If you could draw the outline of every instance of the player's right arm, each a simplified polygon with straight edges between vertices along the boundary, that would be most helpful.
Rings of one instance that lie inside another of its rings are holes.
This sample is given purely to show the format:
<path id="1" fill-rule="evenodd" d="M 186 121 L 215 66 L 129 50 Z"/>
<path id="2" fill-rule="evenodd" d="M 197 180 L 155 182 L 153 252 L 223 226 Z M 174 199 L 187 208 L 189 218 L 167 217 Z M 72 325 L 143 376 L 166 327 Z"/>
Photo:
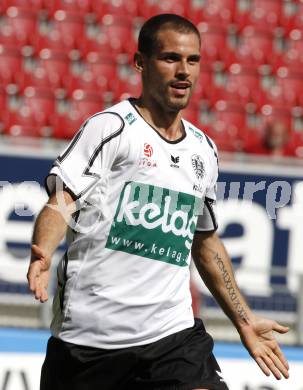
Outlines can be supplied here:
<path id="1" fill-rule="evenodd" d="M 66 232 L 69 219 L 71 215 L 75 210 L 75 205 L 72 196 L 66 191 L 62 190 L 51 194 L 47 203 L 43 208 L 37 218 L 35 223 L 32 242 L 30 263 L 27 275 L 29 288 L 34 294 L 36 299 L 44 303 L 48 298 L 47 288 L 49 279 L 51 260 L 53 254 Z"/>
<path id="2" fill-rule="evenodd" d="M 76 209 L 80 210 L 82 206 L 98 184 L 106 178 L 117 156 L 120 142 L 120 137 L 124 128 L 124 121 L 118 114 L 103 112 L 91 117 L 84 123 L 61 155 L 56 159 L 50 173 L 46 179 L 46 191 L 51 194 L 48 202 L 39 215 L 35 224 L 32 244 L 31 260 L 27 276 L 30 290 L 34 293 L 35 298 L 43 302 L 48 299 L 47 289 L 51 259 L 53 254 L 66 232 L 70 216 Z"/>

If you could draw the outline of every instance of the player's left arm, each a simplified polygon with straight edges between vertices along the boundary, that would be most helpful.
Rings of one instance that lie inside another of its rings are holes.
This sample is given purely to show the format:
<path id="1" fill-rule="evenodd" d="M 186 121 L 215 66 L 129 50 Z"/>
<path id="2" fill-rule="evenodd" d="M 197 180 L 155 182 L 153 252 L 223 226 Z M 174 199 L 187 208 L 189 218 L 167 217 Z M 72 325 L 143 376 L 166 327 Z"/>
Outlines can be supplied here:
<path id="1" fill-rule="evenodd" d="M 195 264 L 202 279 L 223 310 L 233 323 L 240 335 L 242 342 L 250 354 L 255 360 L 265 375 L 269 376 L 271 371 L 277 380 L 282 378 L 281 374 L 286 378 L 290 377 L 288 372 L 289 366 L 273 334 L 273 330 L 279 333 L 286 333 L 289 329 L 272 320 L 257 317 L 250 309 L 239 289 L 235 280 L 231 262 L 223 243 L 215 232 L 200 232 L 195 234 L 193 241 L 192 254 Z"/>

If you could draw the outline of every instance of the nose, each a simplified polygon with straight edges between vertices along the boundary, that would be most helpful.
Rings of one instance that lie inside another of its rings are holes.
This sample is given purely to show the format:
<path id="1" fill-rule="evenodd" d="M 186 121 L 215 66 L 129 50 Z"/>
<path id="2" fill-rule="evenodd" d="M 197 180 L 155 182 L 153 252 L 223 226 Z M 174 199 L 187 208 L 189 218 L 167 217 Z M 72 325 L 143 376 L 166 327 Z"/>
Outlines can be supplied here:
<path id="1" fill-rule="evenodd" d="M 186 60 L 184 59 L 179 62 L 177 69 L 177 76 L 185 79 L 186 78 L 190 75 L 189 68 L 189 66 Z"/>

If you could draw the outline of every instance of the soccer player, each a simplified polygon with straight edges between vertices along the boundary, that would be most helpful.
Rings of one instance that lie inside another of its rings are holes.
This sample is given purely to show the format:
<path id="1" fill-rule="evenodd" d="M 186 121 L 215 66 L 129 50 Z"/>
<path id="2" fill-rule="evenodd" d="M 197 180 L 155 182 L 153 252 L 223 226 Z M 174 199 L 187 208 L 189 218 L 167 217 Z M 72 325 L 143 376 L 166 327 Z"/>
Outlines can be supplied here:
<path id="1" fill-rule="evenodd" d="M 42 303 L 48 299 L 47 288 L 52 254 L 67 231 L 68 249 L 58 267 L 58 285 L 53 305 L 54 313 L 45 361 L 42 368 L 41 390 L 148 390 L 202 390 L 228 390 L 213 352 L 213 341 L 200 319 L 193 319 L 189 286 L 189 263 L 192 256 L 203 280 L 237 329 L 244 345 L 266 375 L 272 374 L 278 379 L 288 376 L 288 365 L 273 335 L 273 330 L 284 334 L 288 329 L 273 321 L 259 318 L 252 313 L 240 292 L 235 281 L 230 260 L 216 232 L 217 225 L 214 207 L 218 172 L 216 146 L 204 133 L 182 118 L 182 111 L 188 104 L 199 74 L 200 52 L 200 36 L 195 26 L 182 16 L 163 14 L 152 17 L 144 24 L 139 35 L 138 51 L 135 56 L 135 67 L 142 77 L 142 93 L 139 98 L 123 101 L 87 119 L 64 152 L 58 157 L 47 179 L 49 201 L 38 216 L 34 229 L 31 262 L 28 273 L 29 288 Z"/>

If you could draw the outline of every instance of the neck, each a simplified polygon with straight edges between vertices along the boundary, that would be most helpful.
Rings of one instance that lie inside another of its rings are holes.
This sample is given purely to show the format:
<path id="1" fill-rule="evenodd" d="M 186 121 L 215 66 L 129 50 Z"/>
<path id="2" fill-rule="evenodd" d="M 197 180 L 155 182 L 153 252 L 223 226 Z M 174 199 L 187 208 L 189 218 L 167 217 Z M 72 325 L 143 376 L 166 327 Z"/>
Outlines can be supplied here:
<path id="1" fill-rule="evenodd" d="M 162 107 L 158 105 L 154 102 L 150 102 L 142 97 L 135 101 L 135 105 L 137 109 L 146 122 L 156 129 L 163 137 L 170 141 L 174 141 L 180 139 L 184 134 L 184 130 L 181 119 L 181 111 L 165 111 Z"/>

